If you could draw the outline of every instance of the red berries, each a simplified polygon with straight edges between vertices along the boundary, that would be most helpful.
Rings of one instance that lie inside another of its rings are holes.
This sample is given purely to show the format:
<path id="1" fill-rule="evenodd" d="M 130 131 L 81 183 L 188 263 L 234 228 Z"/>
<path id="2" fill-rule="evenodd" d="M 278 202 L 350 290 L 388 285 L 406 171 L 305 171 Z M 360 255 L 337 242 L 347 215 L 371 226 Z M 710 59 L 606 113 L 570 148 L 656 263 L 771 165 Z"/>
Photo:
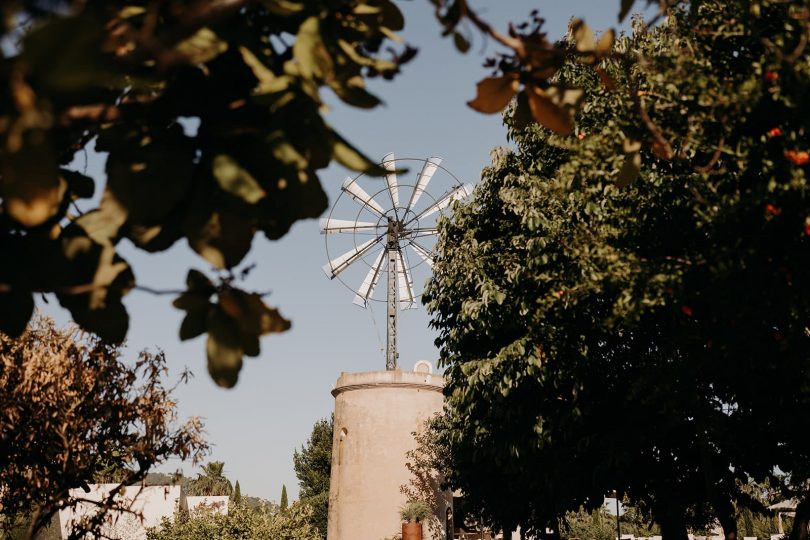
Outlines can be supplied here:
<path id="1" fill-rule="evenodd" d="M 779 127 L 775 127 L 773 128 L 767 132 L 767 136 L 771 138 L 778 137 L 782 135 L 781 129 Z"/>
<path id="2" fill-rule="evenodd" d="M 804 165 L 810 162 L 810 154 L 807 153 L 809 152 L 803 151 L 788 150 L 784 152 L 785 157 L 794 164 L 799 166 Z"/>
<path id="3" fill-rule="evenodd" d="M 693 316 L 693 312 L 690 306 L 684 304 L 681 308 L 681 312 L 688 317 L 692 317 Z"/>
<path id="4" fill-rule="evenodd" d="M 770 203 L 768 203 L 765 207 L 765 214 L 769 216 L 778 216 L 782 213 L 782 209 Z"/>
<path id="5" fill-rule="evenodd" d="M 767 71 L 764 75 L 765 80 L 770 81 L 775 81 L 779 79 L 779 75 L 777 72 L 771 71 Z"/>

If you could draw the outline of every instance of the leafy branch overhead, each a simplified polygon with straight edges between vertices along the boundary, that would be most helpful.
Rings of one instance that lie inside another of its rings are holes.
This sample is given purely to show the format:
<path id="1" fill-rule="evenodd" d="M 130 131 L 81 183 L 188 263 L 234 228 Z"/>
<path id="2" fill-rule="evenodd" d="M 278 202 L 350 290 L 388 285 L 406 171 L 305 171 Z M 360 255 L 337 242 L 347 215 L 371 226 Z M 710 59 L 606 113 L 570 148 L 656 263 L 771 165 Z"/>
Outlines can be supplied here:
<path id="1" fill-rule="evenodd" d="M 259 355 L 259 336 L 288 329 L 290 324 L 258 297 L 235 287 L 232 270 L 244 260 L 257 233 L 278 240 L 296 220 L 319 216 L 328 204 L 316 172 L 335 161 L 350 169 L 378 175 L 384 171 L 337 133 L 324 119 L 321 91 L 327 87 L 348 105 L 371 109 L 382 102 L 364 88 L 368 77 L 393 78 L 416 51 L 396 43 L 405 21 L 392 1 L 208 0 L 194 3 L 172 0 L 159 2 L 3 3 L 2 39 L 18 44 L 3 62 L 0 113 L 0 241 L 4 262 L 0 270 L 0 331 L 19 336 L 33 313 L 33 293 L 54 293 L 81 326 L 114 343 L 125 338 L 129 319 L 121 298 L 137 286 L 132 267 L 115 250 L 124 238 L 146 253 L 164 251 L 182 239 L 223 277 L 216 285 L 192 270 L 186 291 L 174 304 L 189 312 L 180 331 L 183 340 L 207 332 L 210 371 L 218 385 L 234 385 L 244 356 Z M 75 169 L 76 155 L 93 148 L 106 155 L 105 178 L 95 179 Z"/>

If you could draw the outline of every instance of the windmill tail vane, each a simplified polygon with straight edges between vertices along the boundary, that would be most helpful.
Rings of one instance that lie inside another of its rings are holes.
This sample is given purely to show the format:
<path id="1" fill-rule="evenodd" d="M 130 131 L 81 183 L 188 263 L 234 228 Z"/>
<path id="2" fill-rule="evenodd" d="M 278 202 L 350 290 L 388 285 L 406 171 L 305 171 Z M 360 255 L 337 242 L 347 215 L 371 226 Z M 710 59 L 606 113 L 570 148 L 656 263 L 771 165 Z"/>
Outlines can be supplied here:
<path id="1" fill-rule="evenodd" d="M 472 194 L 472 185 L 463 185 L 441 165 L 441 158 L 433 157 L 426 159 L 396 159 L 391 152 L 382 158 L 381 163 L 386 170 L 384 187 L 378 179 L 369 179 L 363 175 L 345 178 L 340 193 L 327 218 L 320 220 L 321 233 L 326 235 L 327 256 L 331 257 L 329 240 L 337 237 L 350 238 L 352 242 L 332 251 L 340 254 L 330 259 L 322 269 L 331 280 L 337 278 L 355 293 L 353 303 L 366 308 L 370 301 L 385 301 L 387 305 L 387 321 L 386 370 L 397 369 L 397 306 L 403 310 L 416 308 L 419 294 L 414 285 L 414 271 L 430 274 L 433 264 L 437 217 L 451 204 Z M 421 162 L 421 169 L 412 183 L 401 183 L 397 173 L 413 162 Z M 431 181 L 440 170 L 451 187 L 435 197 L 430 194 Z M 386 292 L 383 300 L 373 298 L 384 272 L 386 276 Z M 332 218 L 340 202 L 351 201 L 351 206 L 341 208 L 350 215 L 341 218 Z M 351 283 L 343 278 L 352 273 Z"/>

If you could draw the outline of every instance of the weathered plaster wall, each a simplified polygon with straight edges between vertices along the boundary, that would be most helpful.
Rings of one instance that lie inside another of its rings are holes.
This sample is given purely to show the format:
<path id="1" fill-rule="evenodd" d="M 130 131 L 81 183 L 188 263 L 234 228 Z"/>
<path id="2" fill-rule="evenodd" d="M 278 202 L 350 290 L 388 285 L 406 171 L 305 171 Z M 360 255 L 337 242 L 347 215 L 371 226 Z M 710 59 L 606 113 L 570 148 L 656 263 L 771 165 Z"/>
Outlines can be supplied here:
<path id="1" fill-rule="evenodd" d="M 406 501 L 399 488 L 410 481 L 410 474 L 406 467 L 406 452 L 416 446 L 412 434 L 420 428 L 424 421 L 443 408 L 443 378 L 439 375 L 394 370 L 386 371 L 341 374 L 332 393 L 335 397 L 334 433 L 329 508 L 328 540 L 383 540 L 401 532 L 400 508 Z"/>

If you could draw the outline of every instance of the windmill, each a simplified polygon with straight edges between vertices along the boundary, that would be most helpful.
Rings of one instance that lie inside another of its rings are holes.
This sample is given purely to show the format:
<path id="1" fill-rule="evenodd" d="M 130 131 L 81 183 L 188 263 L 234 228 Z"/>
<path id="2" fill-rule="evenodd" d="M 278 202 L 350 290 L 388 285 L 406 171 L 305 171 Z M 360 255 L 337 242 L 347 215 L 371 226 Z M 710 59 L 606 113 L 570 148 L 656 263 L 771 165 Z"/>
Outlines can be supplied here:
<path id="1" fill-rule="evenodd" d="M 322 269 L 330 279 L 338 279 L 355 293 L 354 303 L 362 307 L 369 307 L 371 302 L 386 302 L 386 370 L 397 368 L 397 306 L 402 310 L 414 308 L 421 293 L 414 284 L 423 282 L 413 278 L 420 275 L 426 279 L 432 268 L 437 219 L 450 204 L 472 194 L 472 185 L 462 183 L 441 165 L 441 159 L 436 157 L 426 159 L 396 158 L 392 153 L 383 157 L 381 163 L 387 172 L 384 181 L 361 174 L 355 177 L 347 177 L 341 187 L 341 191 L 327 218 L 321 220 L 321 233 L 326 235 L 326 250 L 329 261 Z M 397 173 L 409 167 L 420 170 L 412 183 L 403 183 Z M 377 289 L 383 274 L 387 275 L 384 295 Z M 343 212 L 343 218 L 332 217 Z"/>

